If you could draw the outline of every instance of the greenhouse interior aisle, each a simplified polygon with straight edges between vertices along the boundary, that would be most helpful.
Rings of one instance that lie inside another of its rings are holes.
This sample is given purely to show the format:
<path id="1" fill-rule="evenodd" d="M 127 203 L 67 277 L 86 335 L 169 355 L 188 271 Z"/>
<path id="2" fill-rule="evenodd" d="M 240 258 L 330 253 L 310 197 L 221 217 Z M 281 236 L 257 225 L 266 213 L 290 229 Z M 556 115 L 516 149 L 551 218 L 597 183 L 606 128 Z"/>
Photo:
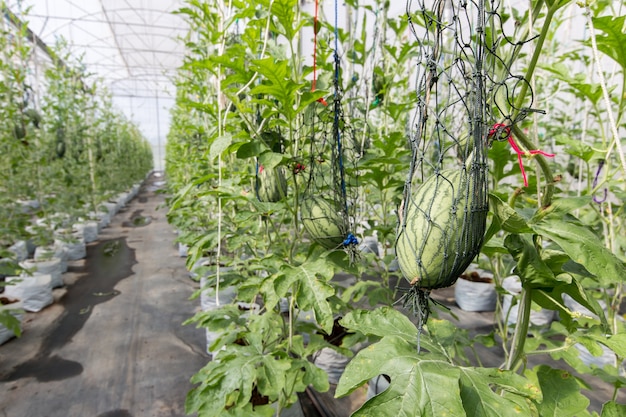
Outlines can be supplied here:
<path id="1" fill-rule="evenodd" d="M 155 191 L 164 184 L 157 172 L 147 179 L 137 197 L 118 213 L 109 227 L 103 230 L 98 241 L 89 245 L 86 260 L 72 262 L 64 278 L 67 287 L 55 290 L 55 303 L 39 313 L 28 313 L 24 318 L 24 332 L 21 338 L 13 340 L 0 347 L 0 416 L 67 417 L 184 416 L 184 399 L 191 386 L 189 378 L 209 360 L 203 348 L 204 333 L 193 326 L 182 326 L 182 322 L 193 315 L 197 303 L 188 301 L 194 290 L 194 283 L 188 277 L 183 258 L 179 257 L 173 245 L 175 234 L 167 222 L 162 204 L 165 197 Z"/>

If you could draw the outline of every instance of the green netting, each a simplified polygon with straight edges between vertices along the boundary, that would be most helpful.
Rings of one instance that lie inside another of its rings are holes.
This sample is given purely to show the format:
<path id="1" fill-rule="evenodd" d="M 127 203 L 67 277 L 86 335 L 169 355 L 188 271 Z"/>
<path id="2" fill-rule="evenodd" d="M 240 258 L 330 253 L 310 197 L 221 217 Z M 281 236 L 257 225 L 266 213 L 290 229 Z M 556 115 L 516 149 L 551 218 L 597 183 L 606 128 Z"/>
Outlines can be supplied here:
<path id="1" fill-rule="evenodd" d="M 346 249 L 353 259 L 356 255 L 358 241 L 355 235 L 355 221 L 358 186 L 356 165 L 358 160 L 362 155 L 367 137 L 362 128 L 361 135 L 357 136 L 349 117 L 345 114 L 343 104 L 343 83 L 339 50 L 339 38 L 337 16 L 337 2 L 335 2 L 334 66 L 333 82 L 333 100 L 328 104 L 323 98 L 312 104 L 304 116 L 303 154 L 308 159 L 307 180 L 301 203 L 301 219 L 309 238 L 327 249 Z"/>
<path id="2" fill-rule="evenodd" d="M 428 302 L 430 290 L 452 285 L 478 253 L 482 244 L 488 210 L 487 151 L 489 131 L 492 125 L 487 96 L 486 86 L 490 69 L 486 67 L 486 13 L 484 0 L 472 2 L 454 0 L 429 2 L 419 1 L 415 11 L 411 0 L 407 4 L 407 13 L 411 22 L 411 28 L 420 45 L 416 84 L 418 103 L 411 125 L 410 142 L 413 157 L 405 185 L 402 205 L 399 210 L 399 224 L 397 233 L 396 250 L 401 271 L 412 286 L 405 299 L 418 316 L 420 327 L 427 320 L 429 312 Z"/>
<path id="3" fill-rule="evenodd" d="M 306 176 L 306 186 L 302 194 L 301 209 L 302 220 L 309 238 L 328 249 L 347 249 L 353 256 L 356 252 L 355 220 L 358 185 L 356 163 L 360 155 L 360 144 L 353 128 L 343 111 L 340 90 L 332 102 L 327 105 L 317 102 L 312 105 L 305 116 L 305 129 L 308 133 L 304 139 L 303 152 L 307 159 Z"/>

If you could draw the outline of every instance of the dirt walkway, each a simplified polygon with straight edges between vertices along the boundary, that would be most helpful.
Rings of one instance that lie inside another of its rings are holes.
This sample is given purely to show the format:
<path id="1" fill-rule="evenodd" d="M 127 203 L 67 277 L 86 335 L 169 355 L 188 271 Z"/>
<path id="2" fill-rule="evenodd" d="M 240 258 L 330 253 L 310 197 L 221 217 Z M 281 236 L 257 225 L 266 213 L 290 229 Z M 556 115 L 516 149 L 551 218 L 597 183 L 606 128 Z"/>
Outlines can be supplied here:
<path id="1" fill-rule="evenodd" d="M 179 258 L 172 243 L 175 236 L 165 217 L 162 195 L 153 193 L 160 184 L 160 178 L 152 176 L 143 186 L 138 196 L 114 218 L 110 227 L 103 230 L 98 241 L 88 245 L 87 260 L 70 262 L 70 270 L 63 276 L 67 287 L 55 291 L 56 303 L 40 312 L 25 314 L 23 336 L 0 346 L 0 416 L 15 417 L 147 417 L 184 416 L 184 402 L 187 391 L 192 387 L 188 379 L 207 362 L 208 357 L 204 352 L 204 331 L 180 324 L 193 314 L 198 302 L 188 300 L 196 286 L 187 276 L 183 258 Z"/>

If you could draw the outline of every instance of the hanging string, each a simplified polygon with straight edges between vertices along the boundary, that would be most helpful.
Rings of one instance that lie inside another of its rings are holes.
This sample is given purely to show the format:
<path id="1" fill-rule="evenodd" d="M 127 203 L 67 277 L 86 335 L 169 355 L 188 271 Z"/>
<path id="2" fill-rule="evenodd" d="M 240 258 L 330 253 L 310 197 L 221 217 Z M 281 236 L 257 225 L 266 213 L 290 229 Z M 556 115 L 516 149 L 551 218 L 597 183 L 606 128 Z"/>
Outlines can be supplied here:
<path id="1" fill-rule="evenodd" d="M 313 75 L 312 86 L 311 90 L 313 93 L 316 89 L 317 76 L 316 74 L 317 70 L 317 66 L 316 62 L 317 58 L 317 33 L 319 29 L 318 11 L 319 9 L 319 0 L 315 0 L 314 23 L 313 29 L 314 33 L 314 38 L 313 61 Z M 317 101 L 321 103 L 325 106 L 329 105 L 322 96 Z"/>

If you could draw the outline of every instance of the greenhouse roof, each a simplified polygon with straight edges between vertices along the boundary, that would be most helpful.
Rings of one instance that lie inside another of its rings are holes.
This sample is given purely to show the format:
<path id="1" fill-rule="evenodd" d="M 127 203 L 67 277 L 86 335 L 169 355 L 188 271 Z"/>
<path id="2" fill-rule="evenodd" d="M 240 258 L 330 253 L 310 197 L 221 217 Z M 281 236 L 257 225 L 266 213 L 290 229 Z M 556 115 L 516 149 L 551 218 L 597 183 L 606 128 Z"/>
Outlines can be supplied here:
<path id="1" fill-rule="evenodd" d="M 116 106 L 139 125 L 144 134 L 153 145 L 157 170 L 163 157 L 164 138 L 167 133 L 169 121 L 169 108 L 172 104 L 175 90 L 172 79 L 182 62 L 185 51 L 180 39 L 187 34 L 187 25 L 181 16 L 171 13 L 184 5 L 182 0 L 13 0 L 5 2 L 9 9 L 19 20 L 27 23 L 29 28 L 45 45 L 52 47 L 60 40 L 66 40 L 73 56 L 81 59 L 88 73 L 100 78 L 112 94 Z"/>

